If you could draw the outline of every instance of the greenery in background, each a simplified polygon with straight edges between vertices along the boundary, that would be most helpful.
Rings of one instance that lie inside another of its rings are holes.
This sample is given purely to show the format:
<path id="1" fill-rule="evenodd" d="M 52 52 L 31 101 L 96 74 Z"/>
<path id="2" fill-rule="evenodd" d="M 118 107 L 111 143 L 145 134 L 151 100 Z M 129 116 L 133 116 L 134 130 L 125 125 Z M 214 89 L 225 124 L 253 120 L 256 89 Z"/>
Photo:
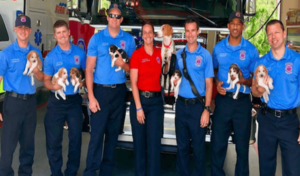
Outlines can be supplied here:
<path id="1" fill-rule="evenodd" d="M 246 17 L 246 21 L 245 23 L 246 27 L 243 34 L 244 38 L 248 39 L 249 38 L 254 35 L 265 22 L 271 14 L 276 6 L 277 6 L 277 0 L 257 0 L 256 5 L 256 15 L 252 17 Z M 264 26 L 263 29 L 254 37 L 249 41 L 256 46 L 261 56 L 268 52 L 270 48 L 267 39 L 265 30 Z M 270 19 L 270 20 L 274 19 L 278 19 L 278 8 L 273 15 Z"/>

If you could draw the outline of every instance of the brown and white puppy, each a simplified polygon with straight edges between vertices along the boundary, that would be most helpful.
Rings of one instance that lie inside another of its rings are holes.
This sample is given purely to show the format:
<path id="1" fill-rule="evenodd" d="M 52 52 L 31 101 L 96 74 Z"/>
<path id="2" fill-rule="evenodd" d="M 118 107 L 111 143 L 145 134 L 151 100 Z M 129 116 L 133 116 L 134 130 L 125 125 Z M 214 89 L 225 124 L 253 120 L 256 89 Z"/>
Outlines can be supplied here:
<path id="1" fill-rule="evenodd" d="M 39 57 L 39 54 L 35 51 L 34 50 L 30 51 L 27 55 L 27 61 L 25 69 L 23 73 L 23 75 L 28 74 L 26 75 L 31 76 L 31 85 L 34 85 L 34 79 L 33 75 L 34 75 L 32 72 L 35 67 L 39 67 L 37 68 L 41 70 L 42 68 L 42 63 Z"/>
<path id="2" fill-rule="evenodd" d="M 70 78 L 71 76 L 70 81 L 71 83 L 74 87 L 74 93 L 76 93 L 78 88 L 82 81 L 82 77 L 81 73 L 76 67 L 72 67 L 70 71 Z"/>
<path id="3" fill-rule="evenodd" d="M 56 91 L 55 92 L 55 96 L 59 101 L 59 96 L 58 98 L 57 93 L 65 100 L 66 100 L 66 97 L 64 91 L 66 91 L 66 85 L 69 85 L 68 78 L 67 80 L 68 76 L 67 70 L 63 67 L 59 69 L 57 73 L 55 73 L 55 74 L 52 78 L 52 83 L 55 84 L 57 82 L 61 87 L 62 85 L 62 88 Z"/>
<path id="4" fill-rule="evenodd" d="M 239 93 L 240 85 L 240 84 L 236 82 L 238 82 L 240 78 L 239 79 L 239 75 L 241 71 L 237 64 L 231 64 L 229 70 L 228 74 L 228 78 L 227 83 L 231 85 L 225 90 L 234 89 L 236 84 L 237 86 L 237 88 L 235 93 L 233 97 L 233 99 L 237 99 L 238 93 Z M 244 86 L 243 84 L 244 91 L 242 92 L 245 92 L 246 88 L 245 84 Z"/>
<path id="5" fill-rule="evenodd" d="M 109 50 L 109 54 L 114 57 L 113 58 L 111 61 L 111 67 L 114 67 L 115 66 L 115 62 L 119 56 L 116 51 L 117 51 L 121 54 L 122 58 L 125 63 L 128 63 L 128 57 L 126 53 L 123 49 L 119 48 L 115 45 L 110 45 Z M 116 72 L 121 70 L 123 68 L 119 67 L 116 69 L 115 70 Z M 125 72 L 124 69 L 123 72 Z"/>
<path id="6" fill-rule="evenodd" d="M 262 87 L 266 90 L 263 94 L 263 98 L 264 98 L 266 104 L 269 100 L 269 96 L 268 95 L 270 94 L 270 90 L 269 89 L 273 90 L 271 89 L 275 88 L 273 86 L 273 79 L 271 77 L 268 79 L 268 83 L 267 86 L 264 82 L 265 77 L 268 75 L 268 71 L 266 67 L 264 65 L 260 65 L 256 68 L 255 75 L 257 83 L 257 85 Z"/>
<path id="7" fill-rule="evenodd" d="M 176 101 L 178 97 L 179 87 L 181 83 L 181 72 L 179 70 L 175 70 L 172 76 L 171 77 L 171 82 L 170 80 L 171 86 L 171 91 L 175 90 L 174 91 L 174 96 Z M 174 85 L 174 81 L 177 80 L 177 83 L 175 87 Z"/>
<path id="8" fill-rule="evenodd" d="M 157 37 L 159 38 L 163 38 L 161 50 L 162 64 L 162 70 L 163 74 L 167 74 L 169 72 L 170 66 L 171 57 L 174 52 L 174 55 L 176 51 L 175 48 L 175 44 L 172 37 L 173 32 L 173 28 L 168 24 L 163 24 L 165 25 L 162 25 L 160 30 L 157 33 Z M 162 78 L 162 83 L 167 82 L 167 84 L 168 84 L 168 81 L 163 80 L 166 79 L 168 80 L 168 75 L 165 79 L 164 75 Z M 164 85 L 166 90 L 168 86 L 169 85 Z"/>

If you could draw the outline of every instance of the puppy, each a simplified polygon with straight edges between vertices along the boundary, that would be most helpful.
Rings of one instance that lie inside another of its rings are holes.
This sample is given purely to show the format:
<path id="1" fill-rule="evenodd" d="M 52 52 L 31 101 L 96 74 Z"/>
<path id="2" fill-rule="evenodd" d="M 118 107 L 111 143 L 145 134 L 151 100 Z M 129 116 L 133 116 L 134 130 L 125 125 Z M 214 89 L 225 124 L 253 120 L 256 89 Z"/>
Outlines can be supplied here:
<path id="1" fill-rule="evenodd" d="M 173 31 L 172 27 L 168 24 L 163 24 L 165 25 L 162 25 L 160 30 L 158 31 L 157 36 L 159 38 L 163 38 L 161 52 L 162 62 L 163 60 L 162 68 L 163 66 L 162 70 L 163 74 L 167 74 L 169 71 L 170 67 L 170 63 L 171 57 L 174 52 L 175 55 L 175 44 L 172 38 Z M 165 85 L 169 82 L 164 79 L 168 80 L 168 76 L 164 77 L 163 75 L 162 79 L 162 83 L 164 84 L 165 89 L 167 89 L 168 85 Z"/>
<path id="2" fill-rule="evenodd" d="M 119 56 L 116 52 L 117 50 L 121 55 L 122 57 L 124 62 L 127 63 L 128 63 L 128 57 L 126 53 L 123 49 L 119 48 L 115 45 L 110 45 L 109 49 L 109 53 L 112 57 L 113 56 L 112 62 L 111 63 L 111 67 L 114 67 L 115 62 Z M 122 69 L 120 68 L 122 67 L 117 67 L 119 68 L 115 69 L 116 72 Z"/>
<path id="3" fill-rule="evenodd" d="M 241 71 L 237 64 L 231 64 L 229 70 L 228 74 L 228 78 L 227 83 L 231 85 L 225 90 L 234 89 L 236 84 L 237 86 L 237 88 L 235 93 L 233 97 L 233 99 L 237 99 L 238 93 L 239 93 L 240 85 L 240 84 L 236 82 L 238 82 L 240 78 L 239 79 L 239 74 Z M 247 86 L 243 85 L 244 90 L 243 93 L 245 92 L 246 87 Z"/>
<path id="4" fill-rule="evenodd" d="M 271 89 L 275 88 L 273 86 L 273 79 L 270 77 L 268 81 L 268 85 L 267 86 L 264 82 L 264 78 L 268 75 L 268 71 L 264 65 L 259 65 L 256 70 L 255 72 L 256 82 L 257 80 L 257 85 L 262 87 L 265 88 L 266 91 L 263 93 L 263 97 L 265 101 L 266 104 L 269 100 L 269 96 L 268 95 L 270 94 L 270 90 L 269 89 L 273 90 Z"/>
<path id="5" fill-rule="evenodd" d="M 70 81 L 71 83 L 74 87 L 74 93 L 76 93 L 78 88 L 82 81 L 82 77 L 81 73 L 76 67 L 72 67 L 70 71 L 70 78 L 71 76 Z"/>
<path id="6" fill-rule="evenodd" d="M 179 70 L 175 70 L 172 76 L 171 77 L 171 82 L 170 80 L 171 86 L 171 91 L 174 90 L 174 95 L 176 101 L 178 97 L 179 87 L 181 83 L 181 72 Z M 178 80 L 176 86 L 174 86 L 174 81 L 177 80 Z"/>
<path id="7" fill-rule="evenodd" d="M 23 75 L 27 74 L 29 76 L 30 74 L 31 78 L 31 85 L 32 85 L 36 84 L 34 83 L 34 79 L 33 75 L 34 75 L 32 72 L 34 68 L 38 66 L 38 69 L 42 70 L 42 63 L 37 52 L 33 50 L 31 51 L 27 54 L 27 61 L 25 69 L 23 73 Z"/>
<path id="8" fill-rule="evenodd" d="M 55 96 L 59 101 L 59 96 L 58 98 L 57 93 L 65 100 L 66 100 L 66 97 L 64 91 L 66 91 L 66 85 L 69 85 L 68 78 L 67 80 L 68 76 L 67 70 L 64 67 L 60 68 L 56 74 L 52 77 L 52 82 L 54 85 L 57 81 L 59 85 L 63 87 L 62 88 L 56 91 L 55 92 Z"/>

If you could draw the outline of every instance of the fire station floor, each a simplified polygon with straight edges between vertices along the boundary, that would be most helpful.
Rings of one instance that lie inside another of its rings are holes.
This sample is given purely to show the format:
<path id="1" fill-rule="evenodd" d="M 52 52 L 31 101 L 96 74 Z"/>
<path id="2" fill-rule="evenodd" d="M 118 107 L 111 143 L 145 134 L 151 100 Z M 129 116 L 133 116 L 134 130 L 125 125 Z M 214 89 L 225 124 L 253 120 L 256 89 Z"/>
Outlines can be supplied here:
<path id="1" fill-rule="evenodd" d="M 33 176 L 50 176 L 51 174 L 47 156 L 46 153 L 46 146 L 44 126 L 43 121 L 46 110 L 46 107 L 43 107 L 37 110 L 37 124 L 35 138 L 35 155 L 33 169 Z M 113 174 L 115 176 L 134 176 L 134 159 L 133 161 L 134 154 L 133 150 L 117 149 L 115 151 L 115 168 Z M 161 156 L 161 175 L 166 176 L 174 176 L 178 175 L 176 172 L 176 154 L 167 154 L 163 153 Z M 227 176 L 233 176 L 236 161 L 235 144 L 229 144 L 226 158 L 224 168 Z M 259 172 L 258 157 L 256 150 L 256 144 L 252 145 L 249 145 L 249 154 L 250 176 L 259 176 Z M 89 133 L 82 133 L 82 144 L 81 161 L 79 170 L 77 175 L 81 176 L 85 168 L 86 164 L 86 160 L 88 145 L 90 138 Z M 64 162 L 62 170 L 63 172 L 66 167 L 66 163 L 68 151 L 68 131 L 64 129 L 63 144 L 63 154 Z M 19 145 L 14 154 L 13 162 L 12 166 L 15 172 L 15 175 L 18 175 L 17 172 L 19 164 L 18 155 L 19 157 Z M 206 148 L 207 157 L 206 163 L 207 167 L 206 170 L 207 176 L 210 176 L 210 154 L 211 148 L 210 143 L 207 143 L 207 150 Z M 278 149 L 277 172 L 277 176 L 281 176 L 281 162 L 280 149 Z M 191 159 L 191 169 L 193 169 L 194 163 L 192 156 Z M 1 127 L 0 132 L 1 134 Z"/>

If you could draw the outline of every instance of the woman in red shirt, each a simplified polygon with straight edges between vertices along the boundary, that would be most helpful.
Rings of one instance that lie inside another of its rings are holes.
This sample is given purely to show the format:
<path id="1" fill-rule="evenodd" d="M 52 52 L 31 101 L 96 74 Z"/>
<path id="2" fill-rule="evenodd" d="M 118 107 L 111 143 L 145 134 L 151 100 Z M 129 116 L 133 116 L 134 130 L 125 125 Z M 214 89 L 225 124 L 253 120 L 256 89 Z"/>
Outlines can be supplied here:
<path id="1" fill-rule="evenodd" d="M 153 40 L 155 35 L 153 25 L 149 23 L 145 23 L 142 27 L 142 37 L 144 41 L 144 45 L 133 53 L 130 62 L 130 75 L 133 98 L 131 101 L 130 110 L 130 117 L 132 129 L 135 157 L 135 175 L 140 176 L 156 176 L 160 175 L 160 159 L 161 139 L 163 127 L 163 119 L 164 113 L 160 82 L 161 68 L 161 50 L 154 47 Z"/>

